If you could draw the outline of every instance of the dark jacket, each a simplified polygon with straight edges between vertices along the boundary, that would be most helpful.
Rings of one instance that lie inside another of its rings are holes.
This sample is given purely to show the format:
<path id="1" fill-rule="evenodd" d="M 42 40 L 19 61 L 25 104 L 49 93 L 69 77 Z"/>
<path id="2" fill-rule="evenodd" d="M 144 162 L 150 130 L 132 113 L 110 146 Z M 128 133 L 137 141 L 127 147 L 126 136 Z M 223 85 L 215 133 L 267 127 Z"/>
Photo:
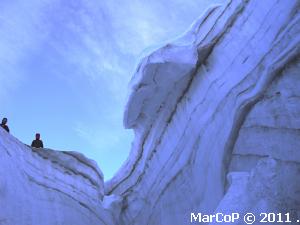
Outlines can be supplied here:
<path id="1" fill-rule="evenodd" d="M 31 147 L 39 148 L 43 148 L 43 142 L 40 140 L 34 140 L 31 145 Z"/>
<path id="2" fill-rule="evenodd" d="M 5 124 L 1 124 L 0 126 L 4 129 L 9 133 L 9 129 L 7 125 Z"/>

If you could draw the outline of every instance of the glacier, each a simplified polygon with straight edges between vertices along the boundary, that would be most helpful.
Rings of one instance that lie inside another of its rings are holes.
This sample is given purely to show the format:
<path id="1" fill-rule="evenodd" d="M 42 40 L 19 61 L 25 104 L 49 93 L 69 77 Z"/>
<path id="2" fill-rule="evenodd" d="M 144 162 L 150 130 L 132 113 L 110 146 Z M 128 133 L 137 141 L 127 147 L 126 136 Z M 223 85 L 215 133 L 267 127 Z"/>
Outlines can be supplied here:
<path id="1" fill-rule="evenodd" d="M 0 130 L 0 224 L 10 225 L 41 224 L 71 224 L 90 225 L 97 224 L 120 225 L 176 225 L 191 224 L 191 213 L 215 214 L 248 213 L 290 213 L 291 224 L 296 224 L 300 216 L 300 53 L 300 0 L 232 0 L 223 5 L 212 6 L 178 39 L 156 50 L 141 60 L 131 81 L 130 92 L 124 114 L 124 126 L 135 131 L 135 137 L 129 157 L 112 179 L 104 183 L 102 173 L 95 163 L 78 153 L 31 149 L 4 131 Z M 233 224 L 246 224 L 241 219 Z"/>

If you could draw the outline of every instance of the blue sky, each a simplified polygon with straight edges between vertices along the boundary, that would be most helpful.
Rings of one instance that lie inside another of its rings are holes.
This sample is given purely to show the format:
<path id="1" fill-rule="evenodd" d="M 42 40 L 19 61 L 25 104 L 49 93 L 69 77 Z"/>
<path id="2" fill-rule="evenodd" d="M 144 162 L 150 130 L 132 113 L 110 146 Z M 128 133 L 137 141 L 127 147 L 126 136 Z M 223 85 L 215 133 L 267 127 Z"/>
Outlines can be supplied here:
<path id="1" fill-rule="evenodd" d="M 133 138 L 133 131 L 123 129 L 122 119 L 124 107 L 128 93 L 128 84 L 141 54 L 145 49 L 160 45 L 184 32 L 196 18 L 200 16 L 208 5 L 215 3 L 223 2 L 223 0 L 176 0 L 168 1 L 154 0 L 150 1 L 142 0 L 72 0 L 68 1 L 58 0 L 0 0 L 0 117 L 8 117 L 11 133 L 25 143 L 30 144 L 36 132 L 40 132 L 45 146 L 53 149 L 78 151 L 95 160 L 104 173 L 106 179 L 110 179 L 128 156 Z"/>

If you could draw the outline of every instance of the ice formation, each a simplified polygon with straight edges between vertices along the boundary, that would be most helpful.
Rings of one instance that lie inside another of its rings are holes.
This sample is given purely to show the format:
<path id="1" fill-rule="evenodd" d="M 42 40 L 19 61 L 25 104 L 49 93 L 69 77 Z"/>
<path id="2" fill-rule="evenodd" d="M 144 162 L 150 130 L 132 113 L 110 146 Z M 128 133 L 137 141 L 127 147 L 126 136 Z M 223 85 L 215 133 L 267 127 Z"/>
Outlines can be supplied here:
<path id="1" fill-rule="evenodd" d="M 131 82 L 131 91 L 125 111 L 124 126 L 135 130 L 135 138 L 130 155 L 115 177 L 104 184 L 101 173 L 93 163 L 77 153 L 57 152 L 49 150 L 34 151 L 1 130 L 0 148 L 0 224 L 58 224 L 159 225 L 176 225 L 191 224 L 191 213 L 213 214 L 218 212 L 229 213 L 251 213 L 258 214 L 262 212 L 290 213 L 293 225 L 300 216 L 300 58 L 300 0 L 231 0 L 225 5 L 212 7 L 194 23 L 190 30 L 176 41 L 157 50 L 142 60 Z M 241 219 L 234 224 L 246 224 Z"/>

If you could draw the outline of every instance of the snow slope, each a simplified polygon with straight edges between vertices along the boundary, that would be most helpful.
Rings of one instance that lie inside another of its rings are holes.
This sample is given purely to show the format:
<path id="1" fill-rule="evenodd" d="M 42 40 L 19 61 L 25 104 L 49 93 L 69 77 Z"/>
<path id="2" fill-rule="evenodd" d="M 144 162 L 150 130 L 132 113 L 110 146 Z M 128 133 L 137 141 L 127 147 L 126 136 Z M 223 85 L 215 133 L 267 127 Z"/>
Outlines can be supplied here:
<path id="1" fill-rule="evenodd" d="M 71 152 L 60 152 L 47 149 L 32 149 L 26 146 L 15 138 L 8 134 L 2 129 L 0 129 L 0 211 L 0 224 L 7 225 L 48 225 L 55 225 L 70 224 L 74 225 L 101 224 L 112 225 L 116 224 L 109 210 L 102 207 L 102 200 L 104 195 L 103 176 L 101 172 L 93 161 L 89 160 L 79 153 Z"/>

